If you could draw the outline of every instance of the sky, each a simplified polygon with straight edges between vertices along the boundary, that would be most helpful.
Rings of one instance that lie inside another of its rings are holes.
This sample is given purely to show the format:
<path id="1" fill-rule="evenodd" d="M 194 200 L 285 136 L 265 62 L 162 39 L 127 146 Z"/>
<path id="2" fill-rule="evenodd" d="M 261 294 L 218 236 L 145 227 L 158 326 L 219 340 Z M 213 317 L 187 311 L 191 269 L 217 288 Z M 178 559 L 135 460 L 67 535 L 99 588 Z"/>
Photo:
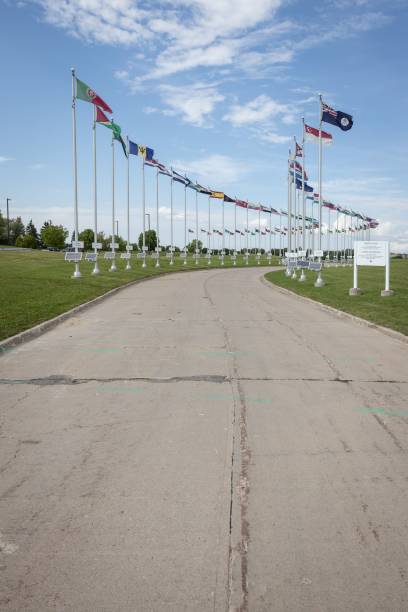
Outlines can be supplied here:
<path id="1" fill-rule="evenodd" d="M 21 215 L 26 224 L 31 217 L 39 228 L 46 218 L 73 230 L 73 202 L 71 114 L 71 68 L 109 104 L 124 136 L 153 148 L 157 159 L 215 190 L 280 209 L 287 207 L 287 157 L 294 138 L 302 139 L 301 116 L 310 125 L 317 127 L 319 114 L 318 93 L 322 93 L 325 102 L 354 116 L 354 127 L 346 133 L 329 124 L 323 125 L 333 136 L 333 146 L 324 147 L 322 194 L 328 200 L 380 220 L 377 238 L 391 240 L 393 251 L 408 252 L 407 144 L 405 119 L 408 102 L 407 55 L 408 0 L 172 0 L 0 0 L 0 47 L 3 84 L 0 102 L 4 121 L 0 141 L 0 208 L 5 215 L 5 197 L 11 198 L 11 216 Z M 80 230 L 93 225 L 92 166 L 92 105 L 77 101 L 79 222 Z M 112 180 L 110 130 L 97 126 L 99 228 L 110 234 Z M 140 159 L 131 157 L 131 241 L 135 240 L 142 228 Z M 120 234 L 126 236 L 126 161 L 118 146 L 116 150 L 116 208 Z M 160 178 L 161 243 L 170 243 L 169 180 Z M 175 242 L 182 243 L 184 198 L 184 187 L 174 184 Z M 311 183 L 317 189 L 317 145 L 305 144 L 306 167 Z M 147 210 L 155 227 L 155 171 L 146 168 Z M 195 192 L 187 190 L 188 226 L 194 228 Z M 213 200 L 211 211 L 213 228 L 221 228 L 221 205 Z M 200 228 L 207 223 L 207 198 L 199 196 Z M 226 225 L 232 227 L 233 205 L 226 205 Z M 243 226 L 245 212 L 238 210 L 238 224 Z M 257 224 L 257 213 L 251 213 L 251 225 Z"/>

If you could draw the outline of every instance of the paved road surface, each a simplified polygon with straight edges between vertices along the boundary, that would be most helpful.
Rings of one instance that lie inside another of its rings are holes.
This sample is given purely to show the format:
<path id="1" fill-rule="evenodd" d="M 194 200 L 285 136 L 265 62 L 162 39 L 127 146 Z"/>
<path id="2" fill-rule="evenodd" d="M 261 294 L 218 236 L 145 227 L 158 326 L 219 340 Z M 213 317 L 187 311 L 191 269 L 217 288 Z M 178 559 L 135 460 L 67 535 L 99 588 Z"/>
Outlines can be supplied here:
<path id="1" fill-rule="evenodd" d="M 179 273 L 131 287 L 1 358 L 0 519 L 0 609 L 6 611 L 135 612 L 144 611 L 359 612 L 408 611 L 408 345 L 365 326 L 350 322 L 285 294 L 261 281 L 263 269 Z"/>

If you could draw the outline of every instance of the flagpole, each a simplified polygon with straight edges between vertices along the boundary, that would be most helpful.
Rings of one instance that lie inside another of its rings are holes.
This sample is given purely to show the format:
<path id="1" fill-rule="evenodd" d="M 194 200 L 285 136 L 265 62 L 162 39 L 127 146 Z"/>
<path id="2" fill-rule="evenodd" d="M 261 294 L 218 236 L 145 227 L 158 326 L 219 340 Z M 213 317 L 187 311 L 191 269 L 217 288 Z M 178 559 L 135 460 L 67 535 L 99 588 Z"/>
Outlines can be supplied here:
<path id="1" fill-rule="evenodd" d="M 146 251 L 145 218 L 146 217 L 145 210 L 145 164 L 144 162 L 146 158 L 142 157 L 142 165 L 141 169 L 142 173 L 142 267 L 145 268 L 146 266 Z"/>
<path id="2" fill-rule="evenodd" d="M 160 244 L 159 221 L 159 169 L 157 166 L 156 171 L 156 220 L 157 242 L 156 249 L 157 257 L 155 267 L 160 268 Z"/>
<path id="3" fill-rule="evenodd" d="M 337 206 L 336 211 L 336 267 L 338 267 L 338 257 L 339 251 L 338 246 L 338 235 L 339 231 L 338 227 L 339 217 L 339 211 Z"/>
<path id="4" fill-rule="evenodd" d="M 130 150 L 129 142 L 129 138 L 127 135 L 127 254 L 130 255 L 130 248 L 129 250 L 130 244 L 130 159 L 129 148 Z M 130 258 L 129 258 L 126 265 L 125 269 L 130 271 L 131 267 Z"/>
<path id="5" fill-rule="evenodd" d="M 246 246 L 247 244 L 246 253 L 246 265 L 248 265 L 248 259 L 249 255 L 248 251 L 249 243 L 249 218 L 248 207 L 248 203 L 247 201 L 246 214 L 246 230 L 247 228 L 246 235 Z"/>
<path id="6" fill-rule="evenodd" d="M 211 220 L 210 207 L 211 196 L 209 194 L 208 199 L 208 234 L 207 241 L 208 249 L 207 247 L 208 253 L 208 265 L 211 265 L 211 231 L 210 224 Z"/>
<path id="7" fill-rule="evenodd" d="M 223 198 L 222 205 L 222 228 L 223 226 L 222 233 L 222 244 L 221 261 L 221 265 L 224 266 L 224 261 L 225 241 L 225 218 L 224 216 L 225 202 Z"/>
<path id="8" fill-rule="evenodd" d="M 236 266 L 237 248 L 237 205 L 238 204 L 234 203 L 234 254 L 233 265 Z"/>
<path id="9" fill-rule="evenodd" d="M 196 235 L 195 256 L 195 264 L 198 265 L 198 260 L 199 256 L 198 249 L 199 251 L 198 242 L 198 192 L 196 189 L 195 194 L 195 202 L 196 222 Z"/>
<path id="10" fill-rule="evenodd" d="M 306 249 L 306 244 L 305 223 L 306 207 L 304 186 L 305 176 L 305 152 L 304 148 L 305 140 L 305 130 L 304 126 L 305 124 L 304 117 L 302 117 L 302 212 L 303 216 L 302 225 L 302 250 L 305 251 Z"/>
<path id="11" fill-rule="evenodd" d="M 319 167 L 318 171 L 319 191 L 319 250 L 322 251 L 322 94 L 319 94 Z M 315 287 L 323 287 L 325 283 L 319 270 L 317 278 L 315 282 Z M 321 261 L 321 257 L 319 257 L 319 261 Z"/>
<path id="12" fill-rule="evenodd" d="M 328 258 L 329 264 L 330 262 L 330 237 L 331 219 L 331 210 L 332 209 L 328 208 L 328 229 L 327 242 Z"/>
<path id="13" fill-rule="evenodd" d="M 94 267 L 92 272 L 93 276 L 99 274 L 99 270 L 97 258 L 98 258 L 97 239 L 97 198 L 97 163 L 96 140 L 96 118 L 97 108 L 94 104 L 93 136 L 93 169 L 94 179 L 93 183 L 94 197 L 94 248 L 95 258 Z"/>
<path id="14" fill-rule="evenodd" d="M 271 264 L 272 250 L 272 243 L 271 245 L 272 240 L 271 235 L 272 237 L 272 212 L 270 209 L 270 216 L 269 241 L 269 264 Z"/>
<path id="15" fill-rule="evenodd" d="M 280 212 L 279 215 L 279 221 L 280 219 L 279 228 L 279 257 L 282 258 L 282 212 Z"/>
<path id="16" fill-rule="evenodd" d="M 184 260 L 183 265 L 187 265 L 187 223 L 186 219 L 187 209 L 187 186 L 185 183 L 184 188 L 184 244 Z"/>
<path id="17" fill-rule="evenodd" d="M 170 201 L 171 207 L 170 205 L 171 211 L 171 228 L 170 226 L 171 234 L 171 244 L 170 249 L 171 247 L 170 260 L 169 265 L 173 266 L 173 171 L 172 167 L 170 168 L 171 172 L 171 181 L 170 185 L 171 189 L 171 196 Z"/>
<path id="18" fill-rule="evenodd" d="M 112 263 L 110 269 L 111 273 L 112 272 L 116 271 L 115 254 L 115 155 L 114 138 L 114 134 L 112 131 L 112 140 L 111 144 L 112 150 L 112 240 L 111 244 L 112 256 Z M 111 121 L 113 122 L 113 118 Z"/>
<path id="19" fill-rule="evenodd" d="M 306 211 L 306 203 L 304 186 L 305 184 L 305 124 L 304 117 L 302 117 L 302 249 L 306 254 L 306 227 L 305 223 Z M 303 267 L 299 278 L 299 282 L 306 282 L 306 275 Z"/>
<path id="20" fill-rule="evenodd" d="M 259 202 L 258 205 L 258 235 L 258 252 L 257 261 L 258 265 L 260 265 L 261 249 L 261 225 L 260 220 L 261 208 Z"/>
<path id="21" fill-rule="evenodd" d="M 78 229 L 78 196 L 77 173 L 77 148 L 76 125 L 76 82 L 75 69 L 71 68 L 72 80 L 72 135 L 73 157 L 73 180 L 74 204 L 75 242 L 77 243 L 79 234 Z M 80 278 L 81 274 L 79 266 L 79 261 L 75 261 L 75 269 L 72 278 Z M 77 244 L 75 244 L 75 253 L 79 252 Z"/>

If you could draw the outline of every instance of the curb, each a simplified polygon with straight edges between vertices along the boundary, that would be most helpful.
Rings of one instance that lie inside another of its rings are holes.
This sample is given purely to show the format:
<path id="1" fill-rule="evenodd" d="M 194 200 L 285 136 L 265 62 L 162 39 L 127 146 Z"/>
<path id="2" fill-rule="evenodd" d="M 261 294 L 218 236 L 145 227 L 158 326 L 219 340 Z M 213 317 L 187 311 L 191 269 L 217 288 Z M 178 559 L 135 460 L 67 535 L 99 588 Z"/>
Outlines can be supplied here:
<path id="1" fill-rule="evenodd" d="M 408 345 L 408 337 L 400 332 L 385 327 L 351 314 L 345 311 L 340 310 L 308 297 L 296 293 L 288 289 L 282 287 L 266 279 L 264 275 L 261 280 L 261 282 L 270 288 L 272 287 L 283 294 L 291 296 L 315 305 L 319 307 L 323 310 L 332 314 L 333 314 L 339 318 L 350 320 L 360 325 L 374 329 L 392 338 L 400 341 Z"/>

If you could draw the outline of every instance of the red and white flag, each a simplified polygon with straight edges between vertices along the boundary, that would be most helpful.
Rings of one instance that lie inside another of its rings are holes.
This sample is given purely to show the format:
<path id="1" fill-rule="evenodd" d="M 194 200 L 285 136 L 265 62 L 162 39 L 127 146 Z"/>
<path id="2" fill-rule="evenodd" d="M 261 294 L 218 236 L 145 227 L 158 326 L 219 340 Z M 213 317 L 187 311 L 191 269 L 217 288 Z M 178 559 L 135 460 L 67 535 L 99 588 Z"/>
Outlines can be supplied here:
<path id="1" fill-rule="evenodd" d="M 305 123 L 305 139 L 315 143 L 319 141 L 319 129 L 309 126 Z M 322 144 L 332 144 L 333 138 L 331 134 L 322 130 L 321 131 Z"/>
<path id="2" fill-rule="evenodd" d="M 303 147 L 296 142 L 296 157 L 303 157 Z"/>

